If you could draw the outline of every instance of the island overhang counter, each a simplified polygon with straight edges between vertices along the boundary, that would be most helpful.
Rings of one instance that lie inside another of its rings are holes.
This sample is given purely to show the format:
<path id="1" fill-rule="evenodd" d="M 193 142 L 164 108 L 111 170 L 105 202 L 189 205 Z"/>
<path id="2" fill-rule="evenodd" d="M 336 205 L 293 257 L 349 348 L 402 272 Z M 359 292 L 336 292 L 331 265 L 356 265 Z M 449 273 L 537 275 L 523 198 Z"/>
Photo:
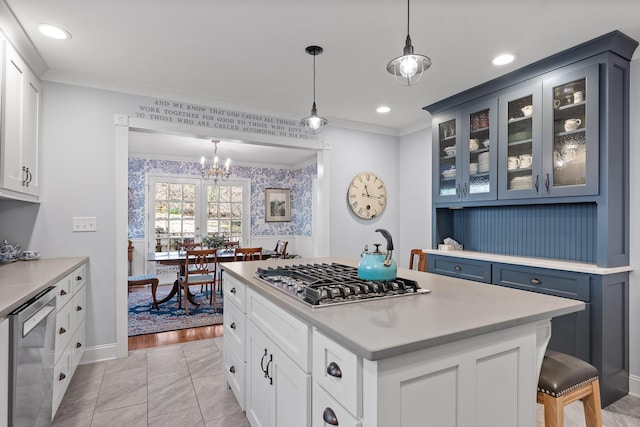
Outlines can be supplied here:
<path id="1" fill-rule="evenodd" d="M 279 425 L 323 425 L 336 416 L 344 421 L 338 425 L 386 426 L 439 425 L 535 425 L 535 393 L 540 364 L 551 333 L 550 318 L 585 309 L 583 302 L 505 288 L 428 273 L 399 269 L 398 276 L 416 281 L 431 293 L 408 297 L 386 298 L 313 309 L 254 277 L 258 267 L 278 267 L 295 264 L 334 263 L 357 266 L 357 259 L 323 258 L 230 263 L 220 266 L 224 271 L 225 321 L 224 336 L 225 377 L 253 425 L 266 419 L 276 420 Z M 292 377 L 283 371 L 284 365 L 300 374 L 296 387 L 282 379 Z M 296 402 L 297 411 L 279 409 L 277 395 L 281 401 Z M 261 391 L 263 377 L 269 386 Z M 427 414 L 432 421 L 424 424 Z"/>

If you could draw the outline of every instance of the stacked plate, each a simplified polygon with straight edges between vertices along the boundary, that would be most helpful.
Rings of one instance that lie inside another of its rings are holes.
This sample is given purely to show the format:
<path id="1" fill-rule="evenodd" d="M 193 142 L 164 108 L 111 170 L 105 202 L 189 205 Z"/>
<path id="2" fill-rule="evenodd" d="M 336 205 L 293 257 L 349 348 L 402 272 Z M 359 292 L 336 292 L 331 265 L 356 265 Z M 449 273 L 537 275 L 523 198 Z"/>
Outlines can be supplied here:
<path id="1" fill-rule="evenodd" d="M 490 163 L 489 152 L 483 152 L 478 155 L 478 173 L 484 173 L 489 171 L 490 167 Z"/>
<path id="2" fill-rule="evenodd" d="M 509 189 L 512 190 L 524 190 L 531 189 L 533 181 L 531 176 L 522 176 L 516 177 L 510 180 L 510 184 Z"/>
<path id="3" fill-rule="evenodd" d="M 448 179 L 455 178 L 456 174 L 456 170 L 455 168 L 451 168 L 451 169 L 443 171 L 442 174 L 443 178 Z"/>

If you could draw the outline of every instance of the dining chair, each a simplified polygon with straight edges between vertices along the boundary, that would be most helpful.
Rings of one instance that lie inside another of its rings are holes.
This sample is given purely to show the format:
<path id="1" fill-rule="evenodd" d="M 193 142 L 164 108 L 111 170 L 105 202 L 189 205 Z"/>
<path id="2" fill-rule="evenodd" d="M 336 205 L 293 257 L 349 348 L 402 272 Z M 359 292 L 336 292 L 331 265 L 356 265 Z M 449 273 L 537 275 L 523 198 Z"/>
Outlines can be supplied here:
<path id="1" fill-rule="evenodd" d="M 420 271 L 427 272 L 426 263 L 427 260 L 426 253 L 424 253 L 422 249 L 412 249 L 410 255 L 409 269 L 413 269 L 414 261 L 415 256 L 418 256 L 417 270 Z"/>
<path id="2" fill-rule="evenodd" d="M 233 261 L 245 261 L 262 260 L 262 247 L 252 247 L 250 248 L 236 248 L 234 251 L 234 256 Z"/>
<path id="3" fill-rule="evenodd" d="M 189 316 L 188 300 L 189 286 L 196 285 L 211 285 L 211 292 L 209 295 L 210 300 L 215 312 L 216 308 L 216 287 L 217 253 L 217 249 L 195 249 L 193 250 L 187 250 L 186 254 L 184 275 L 178 278 L 179 283 L 179 287 L 183 288 L 185 309 L 185 314 Z M 178 306 L 181 307 L 181 293 L 178 291 Z"/>
<path id="4" fill-rule="evenodd" d="M 286 258 L 286 252 L 288 244 L 288 241 L 286 241 L 278 240 L 276 246 L 274 250 L 277 254 L 271 257 L 271 258 L 275 258 L 282 259 Z"/>
<path id="5" fill-rule="evenodd" d="M 154 307 L 159 310 L 158 304 L 156 298 L 156 294 L 157 288 L 159 284 L 159 280 L 155 274 L 139 275 L 132 275 L 133 253 L 134 247 L 131 241 L 129 241 L 128 248 L 128 291 L 131 292 L 131 287 L 136 286 L 151 285 L 152 298 Z"/>

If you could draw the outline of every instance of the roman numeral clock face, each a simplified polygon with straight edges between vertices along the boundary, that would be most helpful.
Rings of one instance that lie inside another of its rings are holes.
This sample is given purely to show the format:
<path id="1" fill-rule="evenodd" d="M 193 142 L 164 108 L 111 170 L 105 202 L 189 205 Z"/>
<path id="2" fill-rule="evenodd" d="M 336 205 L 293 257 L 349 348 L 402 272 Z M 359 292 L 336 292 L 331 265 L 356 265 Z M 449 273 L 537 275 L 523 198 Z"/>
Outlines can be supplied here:
<path id="1" fill-rule="evenodd" d="M 386 207 L 387 199 L 387 194 L 385 186 L 382 180 L 375 174 L 368 172 L 363 172 L 354 177 L 350 184 L 347 195 L 349 205 L 354 213 L 359 217 L 365 219 L 372 219 L 380 215 Z"/>

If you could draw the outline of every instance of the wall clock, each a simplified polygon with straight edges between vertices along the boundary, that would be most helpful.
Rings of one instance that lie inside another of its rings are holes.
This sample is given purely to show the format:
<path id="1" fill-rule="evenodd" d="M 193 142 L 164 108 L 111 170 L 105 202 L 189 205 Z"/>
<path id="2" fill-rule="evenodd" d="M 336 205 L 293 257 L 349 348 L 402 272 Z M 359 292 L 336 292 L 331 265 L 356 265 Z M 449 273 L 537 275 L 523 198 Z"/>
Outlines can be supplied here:
<path id="1" fill-rule="evenodd" d="M 386 207 L 387 199 L 387 193 L 383 180 L 376 175 L 370 172 L 362 172 L 355 176 L 351 182 L 348 189 L 347 198 L 350 207 L 357 216 L 364 219 L 372 219 L 380 215 Z"/>

